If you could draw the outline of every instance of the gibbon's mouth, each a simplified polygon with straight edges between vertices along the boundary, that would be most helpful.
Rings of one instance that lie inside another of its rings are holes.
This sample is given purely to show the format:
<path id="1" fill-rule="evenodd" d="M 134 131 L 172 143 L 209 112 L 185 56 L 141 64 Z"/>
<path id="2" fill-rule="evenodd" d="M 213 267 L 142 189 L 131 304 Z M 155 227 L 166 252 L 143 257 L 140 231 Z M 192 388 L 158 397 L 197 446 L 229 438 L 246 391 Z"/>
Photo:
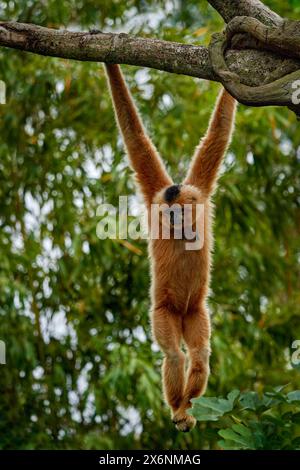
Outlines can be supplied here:
<path id="1" fill-rule="evenodd" d="M 182 227 L 171 227 L 171 235 L 176 239 L 182 240 L 190 242 L 196 241 L 199 237 L 198 238 L 197 230 L 193 230 L 193 228 L 189 227 L 185 229 L 183 225 Z"/>
<path id="2" fill-rule="evenodd" d="M 177 224 L 171 224 L 169 216 L 166 216 L 163 225 L 166 231 L 165 237 L 177 240 L 182 240 L 190 242 L 196 241 L 198 236 L 197 233 L 199 228 L 197 228 L 193 223 L 189 224 L 183 224 L 183 220 Z M 169 234 L 168 237 L 166 234 Z"/>
<path id="3" fill-rule="evenodd" d="M 193 226 L 195 221 L 193 219 L 191 211 L 190 210 L 182 206 L 178 207 L 175 208 L 171 206 L 169 209 L 164 210 L 163 217 L 166 223 L 170 225 L 171 227 L 180 229 L 180 228 L 185 226 L 187 227 L 191 227 Z"/>
<path id="4" fill-rule="evenodd" d="M 181 208 L 174 208 L 170 207 L 169 209 L 164 210 L 163 217 L 165 224 L 168 225 L 173 228 L 177 228 L 179 229 L 183 226 L 184 222 L 184 209 L 180 207 Z"/>

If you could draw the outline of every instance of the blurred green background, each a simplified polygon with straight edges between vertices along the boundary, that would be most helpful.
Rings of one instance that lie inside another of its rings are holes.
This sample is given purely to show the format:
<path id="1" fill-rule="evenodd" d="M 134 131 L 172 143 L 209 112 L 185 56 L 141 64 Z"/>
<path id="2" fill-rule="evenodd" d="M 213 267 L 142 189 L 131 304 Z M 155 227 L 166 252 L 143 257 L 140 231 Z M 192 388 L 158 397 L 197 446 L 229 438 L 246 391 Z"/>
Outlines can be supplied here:
<path id="1" fill-rule="evenodd" d="M 129 239 L 126 245 L 115 240 L 99 240 L 96 234 L 98 205 L 104 201 L 117 206 L 119 195 L 129 195 L 133 212 L 136 202 L 134 182 L 116 126 L 101 64 L 86 63 L 43 57 L 2 48 L 0 52 L 0 77 L 7 85 L 7 103 L 1 106 L 0 183 L 0 340 L 6 341 L 7 365 L 0 365 L 0 449 L 7 449 L 157 449 L 215 448 L 217 444 L 208 424 L 204 423 L 188 435 L 180 434 L 175 430 L 162 399 L 160 379 L 161 354 L 151 340 L 149 320 L 149 279 L 146 241 Z M 216 208 L 214 265 L 209 303 L 213 325 L 211 373 L 207 395 L 225 395 L 233 389 L 265 391 L 274 386 L 288 383 L 291 391 L 299 386 L 300 371 L 291 366 L 292 342 L 300 338 L 300 292 L 299 288 L 300 234 L 300 131 L 295 116 L 284 108 L 248 108 L 240 105 L 233 144 L 225 159 L 215 201 Z M 207 45 L 212 33 L 223 28 L 222 18 L 204 1 L 116 1 L 23 1 L 3 0 L 0 5 L 1 19 L 30 22 L 50 27 L 83 30 L 94 28 L 127 32 L 165 39 Z M 189 163 L 191 155 L 205 129 L 219 88 L 217 84 L 147 69 L 123 66 L 123 69 L 146 125 L 174 178 L 179 182 Z M 264 2 L 280 14 L 300 19 L 300 9 L 298 0 Z"/>

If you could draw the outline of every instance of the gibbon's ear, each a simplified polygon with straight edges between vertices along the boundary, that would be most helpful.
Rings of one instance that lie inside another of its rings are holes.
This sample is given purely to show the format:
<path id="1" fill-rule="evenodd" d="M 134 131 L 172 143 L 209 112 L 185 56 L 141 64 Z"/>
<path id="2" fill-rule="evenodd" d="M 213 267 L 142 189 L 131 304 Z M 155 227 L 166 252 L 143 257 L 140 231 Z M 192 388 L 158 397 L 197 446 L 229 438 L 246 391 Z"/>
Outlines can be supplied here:
<path id="1" fill-rule="evenodd" d="M 111 65 L 105 64 L 105 67 L 109 83 L 117 121 L 125 143 L 130 162 L 136 174 L 137 180 L 143 194 L 146 204 L 150 205 L 156 192 L 160 191 L 163 187 L 173 185 L 172 179 L 169 176 L 157 151 L 150 139 L 146 133 L 120 68 L 118 65 Z"/>
<path id="2" fill-rule="evenodd" d="M 236 107 L 237 103 L 235 99 L 224 89 L 219 94 L 206 134 L 196 149 L 192 160 L 184 183 L 193 185 L 198 187 L 207 198 L 213 192 L 217 178 L 220 165 L 223 157 L 230 143 L 233 131 Z"/>

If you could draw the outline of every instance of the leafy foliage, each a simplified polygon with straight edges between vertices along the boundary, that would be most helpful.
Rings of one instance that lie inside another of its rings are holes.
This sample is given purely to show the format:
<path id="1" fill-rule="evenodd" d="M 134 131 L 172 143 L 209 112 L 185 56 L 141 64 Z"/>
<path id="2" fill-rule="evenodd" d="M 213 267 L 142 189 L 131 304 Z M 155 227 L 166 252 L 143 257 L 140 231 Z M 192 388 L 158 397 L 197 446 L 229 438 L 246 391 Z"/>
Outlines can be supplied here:
<path id="1" fill-rule="evenodd" d="M 223 439 L 218 441 L 218 445 L 223 449 L 277 450 L 279 449 L 300 450 L 300 390 L 287 393 L 283 392 L 284 387 L 279 386 L 261 396 L 256 392 L 240 392 L 236 390 L 229 393 L 227 399 L 203 397 L 193 400 L 193 406 L 190 413 L 200 421 L 217 421 L 217 425 L 213 429 L 216 435 L 220 435 Z"/>
<path id="2" fill-rule="evenodd" d="M 0 77 L 7 85 L 7 102 L 0 109 L 0 339 L 6 342 L 7 365 L 0 365 L 0 449 L 79 448 L 90 449 L 217 448 L 221 436 L 230 448 L 238 443 L 217 433 L 222 428 L 218 421 L 201 422 L 198 428 L 187 435 L 179 434 L 174 428 L 162 399 L 160 380 L 161 354 L 152 342 L 149 320 L 149 280 L 147 250 L 145 240 L 99 240 L 96 231 L 98 221 L 97 208 L 103 201 L 118 206 L 118 195 L 129 195 L 132 216 L 137 202 L 133 180 L 115 123 L 102 65 L 42 57 L 3 48 L 0 52 Z M 293 342 L 300 338 L 300 267 L 300 198 L 300 141 L 299 124 L 291 113 L 284 109 L 257 109 L 240 106 L 233 145 L 225 160 L 216 197 L 214 268 L 209 303 L 213 324 L 211 374 L 207 396 L 226 396 L 231 389 L 252 390 L 262 401 L 262 392 L 283 383 L 290 383 L 290 392 L 299 388 L 299 369 L 292 365 Z M 4 1 L 0 5 L 2 20 L 18 19 L 48 26 L 82 29 L 123 30 L 184 42 L 206 44 L 212 32 L 222 28 L 222 21 L 218 14 L 198 1 L 86 1 Z M 205 129 L 219 87 L 215 84 L 152 70 L 123 67 L 125 73 L 147 127 L 176 181 L 180 181 L 189 163 L 191 155 Z M 280 436 L 286 431 L 285 423 L 292 423 L 288 442 L 280 437 L 281 445 L 297 447 L 294 423 L 298 402 L 285 402 L 242 411 L 240 398 L 231 393 L 226 402 L 243 422 L 230 422 L 232 426 L 242 424 L 253 435 L 252 423 L 260 415 L 265 421 L 269 408 L 284 425 L 272 424 Z M 276 11 L 295 17 L 298 13 L 294 2 L 266 1 Z M 231 414 L 220 408 L 220 423 Z M 244 428 L 234 428 L 231 432 L 243 436 Z"/>

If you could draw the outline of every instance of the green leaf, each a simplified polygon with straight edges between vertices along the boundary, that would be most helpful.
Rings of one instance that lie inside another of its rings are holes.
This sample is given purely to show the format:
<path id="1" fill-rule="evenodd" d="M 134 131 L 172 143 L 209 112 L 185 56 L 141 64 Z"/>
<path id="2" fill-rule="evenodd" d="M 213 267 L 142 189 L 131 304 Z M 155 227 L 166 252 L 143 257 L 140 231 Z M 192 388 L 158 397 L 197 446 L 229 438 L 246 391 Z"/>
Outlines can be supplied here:
<path id="1" fill-rule="evenodd" d="M 236 448 L 247 449 L 254 449 L 255 445 L 252 433 L 247 427 L 241 424 L 236 424 L 229 428 L 218 431 L 219 435 L 224 438 L 225 442 L 228 441 L 235 442 Z"/>
<path id="2" fill-rule="evenodd" d="M 202 397 L 191 400 L 194 407 L 188 412 L 195 417 L 200 421 L 204 421 L 209 420 L 215 421 L 226 413 L 232 411 L 235 402 L 240 392 L 237 390 L 233 390 L 228 394 L 227 399 L 211 397 Z"/>
<path id="3" fill-rule="evenodd" d="M 259 398 L 258 394 L 255 392 L 250 391 L 248 392 L 243 392 L 240 397 L 240 400 L 239 400 L 241 404 L 244 409 L 256 410 L 260 407 L 261 403 L 261 401 Z"/>
<path id="4" fill-rule="evenodd" d="M 287 395 L 287 398 L 289 402 L 298 402 L 296 401 L 300 402 L 300 390 L 296 390 L 296 391 L 289 392 Z"/>

